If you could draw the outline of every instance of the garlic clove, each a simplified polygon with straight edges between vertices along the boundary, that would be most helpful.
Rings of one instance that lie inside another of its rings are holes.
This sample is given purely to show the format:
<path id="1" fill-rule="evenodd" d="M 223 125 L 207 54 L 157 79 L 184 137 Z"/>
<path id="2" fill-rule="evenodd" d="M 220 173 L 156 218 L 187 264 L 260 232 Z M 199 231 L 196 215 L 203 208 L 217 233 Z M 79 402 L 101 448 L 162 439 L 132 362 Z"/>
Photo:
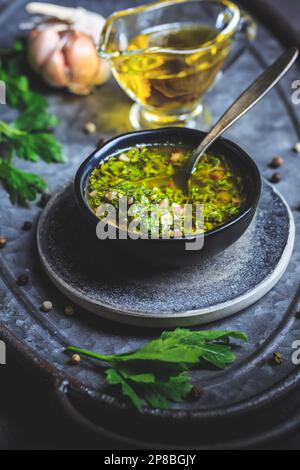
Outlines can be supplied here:
<path id="1" fill-rule="evenodd" d="M 99 42 L 100 33 L 105 23 L 105 18 L 99 14 L 85 9 L 81 7 L 71 8 L 49 3 L 32 2 L 26 5 L 26 10 L 29 14 L 42 15 L 59 19 L 73 25 L 74 29 L 78 30 L 92 37 L 95 44 Z"/>
<path id="2" fill-rule="evenodd" d="M 29 55 L 29 61 L 32 67 L 37 72 L 44 64 L 55 50 L 60 42 L 60 37 L 57 31 L 56 31 L 50 27 L 46 29 L 41 31 L 37 30 L 32 31 L 29 36 Z"/>
<path id="3" fill-rule="evenodd" d="M 68 90 L 72 93 L 78 95 L 88 95 L 93 91 L 94 87 L 94 85 L 92 84 L 81 84 L 70 82 L 69 82 L 67 86 Z"/>
<path id="4" fill-rule="evenodd" d="M 83 33 L 75 32 L 69 39 L 66 45 L 64 46 L 63 51 L 65 58 L 66 64 L 69 68 L 71 72 L 71 81 L 77 84 L 91 84 L 98 71 L 99 62 L 99 58 L 92 39 Z"/>
<path id="5" fill-rule="evenodd" d="M 109 78 L 111 74 L 111 68 L 109 63 L 103 59 L 99 57 L 99 62 L 98 71 L 95 77 L 94 84 L 96 85 L 100 85 L 105 83 Z"/>
<path id="6" fill-rule="evenodd" d="M 62 87 L 67 86 L 68 82 L 68 78 L 67 73 L 65 66 L 65 61 L 64 56 L 61 50 L 56 50 L 48 59 L 45 63 L 42 69 L 42 75 L 45 81 L 49 84 L 55 87 Z"/>
<path id="7" fill-rule="evenodd" d="M 104 17 L 94 12 L 88 11 L 78 6 L 78 15 L 76 20 L 74 23 L 75 28 L 92 37 L 95 45 L 97 45 L 99 41 L 101 32 L 106 21 Z"/>

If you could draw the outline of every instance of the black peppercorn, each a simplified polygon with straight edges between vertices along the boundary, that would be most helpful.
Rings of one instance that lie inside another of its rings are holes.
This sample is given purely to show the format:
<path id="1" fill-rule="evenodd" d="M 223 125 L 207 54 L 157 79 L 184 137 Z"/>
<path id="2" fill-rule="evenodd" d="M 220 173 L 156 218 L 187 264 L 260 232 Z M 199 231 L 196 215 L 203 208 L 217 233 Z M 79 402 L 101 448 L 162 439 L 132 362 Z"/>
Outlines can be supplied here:
<path id="1" fill-rule="evenodd" d="M 47 193 L 43 193 L 38 204 L 40 208 L 45 208 L 51 197 L 51 195 Z"/>
<path id="2" fill-rule="evenodd" d="M 25 221 L 22 227 L 23 230 L 26 231 L 30 231 L 32 228 L 32 224 L 33 226 L 32 222 L 28 221 Z"/>
<path id="3" fill-rule="evenodd" d="M 28 284 L 29 280 L 29 276 L 26 274 L 22 274 L 18 276 L 17 281 L 16 281 L 19 286 L 24 286 Z"/>
<path id="4" fill-rule="evenodd" d="M 67 306 L 64 310 L 65 315 L 68 316 L 73 316 L 75 312 L 74 311 L 74 307 L 72 306 Z"/>
<path id="5" fill-rule="evenodd" d="M 269 180 L 272 183 L 277 183 L 281 181 L 282 179 L 282 175 L 280 173 L 276 172 L 274 173 L 273 174 Z"/>
<path id="6" fill-rule="evenodd" d="M 199 399 L 203 395 L 204 391 L 203 387 L 201 385 L 197 384 L 195 385 L 194 385 L 192 389 L 188 395 L 187 398 L 188 401 L 195 401 Z"/>
<path id="7" fill-rule="evenodd" d="M 100 138 L 97 144 L 97 147 L 102 147 L 106 142 L 107 141 L 103 138 Z"/>

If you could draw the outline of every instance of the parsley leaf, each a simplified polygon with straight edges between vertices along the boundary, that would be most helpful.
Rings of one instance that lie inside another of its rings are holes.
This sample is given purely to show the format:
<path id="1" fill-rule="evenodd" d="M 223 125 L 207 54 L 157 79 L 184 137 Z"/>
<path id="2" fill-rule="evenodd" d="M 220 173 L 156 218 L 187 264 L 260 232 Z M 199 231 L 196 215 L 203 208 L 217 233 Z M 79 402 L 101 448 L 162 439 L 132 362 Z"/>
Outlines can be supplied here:
<path id="1" fill-rule="evenodd" d="M 42 131 L 52 129 L 56 127 L 59 123 L 59 119 L 55 116 L 52 115 L 40 107 L 37 103 L 33 103 L 23 112 L 16 118 L 13 124 L 16 128 L 21 130 L 28 131 Z"/>
<path id="2" fill-rule="evenodd" d="M 0 158 L 0 177 L 4 182 L 10 192 L 10 196 L 13 203 L 19 203 L 25 205 L 27 201 L 32 201 L 36 199 L 38 193 L 44 192 L 47 186 L 44 180 L 40 177 L 34 174 L 26 172 L 16 168 L 12 165 L 5 161 Z"/>
<path id="3" fill-rule="evenodd" d="M 24 204 L 35 199 L 38 193 L 46 190 L 46 184 L 43 179 L 36 175 L 19 170 L 12 164 L 12 159 L 16 157 L 33 162 L 37 162 L 41 159 L 48 163 L 64 161 L 62 149 L 56 138 L 51 132 L 59 123 L 58 118 L 49 113 L 47 100 L 40 94 L 31 89 L 28 77 L 23 72 L 27 67 L 23 43 L 17 42 L 12 50 L 0 50 L 1 61 L 0 66 L 0 80 L 4 81 L 6 86 L 6 96 L 9 105 L 18 109 L 20 113 L 16 119 L 10 124 L 0 120 L 0 142 L 2 146 L 3 153 L 0 165 L 0 178 L 9 192 L 12 202 Z"/>
<path id="4" fill-rule="evenodd" d="M 24 70 L 28 67 L 24 49 L 24 45 L 20 42 L 16 42 L 15 47 L 10 50 L 4 50 L 0 51 L 1 62 L 0 63 L 0 80 L 4 81 L 6 85 L 6 92 L 8 103 L 9 105 L 22 111 L 33 105 L 42 109 L 47 109 L 47 100 L 40 94 L 31 90 L 28 77 L 24 74 Z"/>
<path id="5" fill-rule="evenodd" d="M 74 352 L 109 363 L 111 367 L 105 371 L 107 382 L 111 385 L 120 385 L 123 394 L 127 396 L 139 410 L 146 403 L 152 407 L 166 409 L 170 407 L 172 402 L 181 402 L 185 399 L 192 388 L 187 371 L 205 360 L 221 370 L 237 358 L 231 349 L 230 338 L 246 341 L 248 337 L 245 333 L 237 331 L 193 331 L 186 329 L 177 329 L 163 332 L 160 337 L 149 342 L 135 351 L 107 356 L 74 347 L 68 347 L 65 351 Z"/>
<path id="6" fill-rule="evenodd" d="M 122 376 L 117 370 L 111 368 L 106 371 L 106 378 L 108 383 L 112 385 L 120 385 L 122 389 L 123 395 L 129 397 L 135 407 L 140 410 L 144 406 L 144 402 L 138 395 L 125 379 Z"/>
<path id="7" fill-rule="evenodd" d="M 58 143 L 56 139 L 52 134 L 43 132 L 28 132 L 15 127 L 16 121 L 11 125 L 6 124 L 4 121 L 0 121 L 0 142 L 5 142 L 9 144 L 11 149 L 12 147 L 19 158 L 36 162 L 41 158 L 47 163 L 54 162 L 60 162 L 64 161 L 60 144 Z"/>

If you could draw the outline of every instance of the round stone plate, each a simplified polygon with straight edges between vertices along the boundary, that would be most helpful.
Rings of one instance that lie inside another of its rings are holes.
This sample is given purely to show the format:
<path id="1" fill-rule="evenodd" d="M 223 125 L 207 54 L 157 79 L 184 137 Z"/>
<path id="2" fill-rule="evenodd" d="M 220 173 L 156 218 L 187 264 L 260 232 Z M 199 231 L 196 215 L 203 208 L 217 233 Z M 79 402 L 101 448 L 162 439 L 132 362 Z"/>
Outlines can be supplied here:
<path id="1" fill-rule="evenodd" d="M 159 269 L 131 262 L 114 253 L 107 252 L 106 245 L 86 230 L 74 199 L 72 186 L 69 186 L 54 196 L 48 204 L 40 219 L 37 233 L 39 254 L 45 270 L 54 283 L 70 300 L 91 312 L 108 319 L 141 326 L 161 327 L 191 326 L 210 322 L 231 315 L 244 309 L 260 299 L 277 283 L 287 268 L 294 247 L 295 229 L 292 213 L 281 195 L 265 181 L 256 217 L 247 231 L 233 246 L 214 258 L 196 267 L 186 267 L 178 269 Z"/>

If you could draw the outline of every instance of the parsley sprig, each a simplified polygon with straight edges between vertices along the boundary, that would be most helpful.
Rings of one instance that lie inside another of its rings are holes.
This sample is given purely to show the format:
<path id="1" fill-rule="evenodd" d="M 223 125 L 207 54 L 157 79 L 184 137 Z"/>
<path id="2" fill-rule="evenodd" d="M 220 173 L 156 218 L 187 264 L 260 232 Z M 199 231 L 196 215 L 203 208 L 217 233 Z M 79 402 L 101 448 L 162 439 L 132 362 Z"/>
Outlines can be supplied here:
<path id="1" fill-rule="evenodd" d="M 168 409 L 172 402 L 181 402 L 185 400 L 193 388 L 188 372 L 191 368 L 199 364 L 203 361 L 207 362 L 218 368 L 222 369 L 235 361 L 236 357 L 231 348 L 230 338 L 246 341 L 248 337 L 245 333 L 237 331 L 193 331 L 186 329 L 178 329 L 163 332 L 159 338 L 151 341 L 135 351 L 127 353 L 110 355 L 104 355 L 71 346 L 65 349 L 69 352 L 81 354 L 107 363 L 111 366 L 105 373 L 108 384 L 119 387 L 124 395 L 128 397 L 134 406 L 140 410 L 146 404 L 154 408 Z"/>
<path id="2" fill-rule="evenodd" d="M 47 186 L 42 177 L 16 168 L 13 163 L 15 157 L 35 163 L 41 159 L 48 163 L 64 161 L 62 149 L 52 132 L 59 122 L 58 118 L 49 113 L 46 99 L 40 94 L 30 88 L 28 77 L 22 73 L 25 62 L 22 43 L 17 42 L 13 50 L 9 51 L 0 51 L 0 79 L 6 84 L 6 95 L 8 104 L 19 111 L 18 117 L 10 124 L 0 119 L 0 178 L 8 190 L 13 203 L 25 204 L 36 199 L 38 193 L 45 191 Z"/>

